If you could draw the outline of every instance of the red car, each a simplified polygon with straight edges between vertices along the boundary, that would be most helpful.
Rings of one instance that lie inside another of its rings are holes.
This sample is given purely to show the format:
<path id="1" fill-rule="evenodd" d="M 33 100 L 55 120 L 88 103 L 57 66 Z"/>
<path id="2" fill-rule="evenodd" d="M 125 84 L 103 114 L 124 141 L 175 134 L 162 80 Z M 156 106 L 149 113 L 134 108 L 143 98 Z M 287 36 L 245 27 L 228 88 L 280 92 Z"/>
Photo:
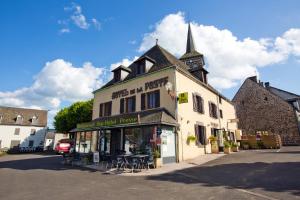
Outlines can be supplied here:
<path id="1" fill-rule="evenodd" d="M 63 139 L 59 140 L 55 147 L 55 152 L 58 154 L 67 154 L 71 153 L 74 146 L 74 141 L 70 139 Z"/>

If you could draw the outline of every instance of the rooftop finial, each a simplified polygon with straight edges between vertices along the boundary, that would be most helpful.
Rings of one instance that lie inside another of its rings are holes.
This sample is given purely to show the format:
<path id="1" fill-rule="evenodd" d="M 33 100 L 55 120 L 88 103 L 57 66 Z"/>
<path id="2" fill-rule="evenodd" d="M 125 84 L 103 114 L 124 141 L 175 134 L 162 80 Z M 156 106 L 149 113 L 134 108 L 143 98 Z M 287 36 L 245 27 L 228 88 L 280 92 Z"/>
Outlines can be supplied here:
<path id="1" fill-rule="evenodd" d="M 186 53 L 190 53 L 196 50 L 195 49 L 192 33 L 191 28 L 191 26 L 189 22 L 188 29 L 187 43 L 186 48 Z"/>
<path id="2" fill-rule="evenodd" d="M 158 45 L 158 38 L 156 38 L 156 45 Z"/>

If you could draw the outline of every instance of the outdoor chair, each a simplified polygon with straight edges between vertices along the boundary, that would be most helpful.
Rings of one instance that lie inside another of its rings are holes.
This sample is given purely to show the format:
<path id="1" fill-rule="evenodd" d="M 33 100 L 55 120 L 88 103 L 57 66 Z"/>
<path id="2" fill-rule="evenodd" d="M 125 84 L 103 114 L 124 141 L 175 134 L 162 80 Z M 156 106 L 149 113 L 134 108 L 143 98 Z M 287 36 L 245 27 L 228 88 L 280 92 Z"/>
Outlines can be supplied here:
<path id="1" fill-rule="evenodd" d="M 124 157 L 116 157 L 116 164 L 117 170 L 121 169 L 122 167 L 124 171 L 125 165 L 125 163 L 126 161 Z"/>
<path id="2" fill-rule="evenodd" d="M 146 169 L 149 170 L 151 165 L 154 169 L 154 165 L 155 166 L 153 155 L 151 155 L 145 159 L 145 161 Z"/>
<path id="3" fill-rule="evenodd" d="M 129 158 L 125 158 L 125 166 L 123 166 L 131 170 L 131 173 L 133 173 L 134 169 L 138 169 L 139 168 L 139 164 L 138 159 L 131 157 L 127 157 Z"/>
<path id="4" fill-rule="evenodd" d="M 115 157 L 111 156 L 106 156 L 107 158 L 107 160 L 106 169 L 108 169 L 109 165 L 111 170 L 113 167 L 117 167 L 117 161 Z"/>

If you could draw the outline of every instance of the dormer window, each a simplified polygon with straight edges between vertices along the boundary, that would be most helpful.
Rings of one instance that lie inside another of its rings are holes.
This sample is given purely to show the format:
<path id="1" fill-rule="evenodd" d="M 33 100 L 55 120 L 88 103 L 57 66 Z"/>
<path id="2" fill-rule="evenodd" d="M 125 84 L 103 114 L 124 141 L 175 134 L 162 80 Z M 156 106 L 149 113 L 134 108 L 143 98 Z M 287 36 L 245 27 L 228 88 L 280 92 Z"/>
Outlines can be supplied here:
<path id="1" fill-rule="evenodd" d="M 21 115 L 17 115 L 16 120 L 16 124 L 21 124 L 23 121 L 23 117 Z"/>
<path id="2" fill-rule="evenodd" d="M 32 125 L 33 124 L 37 124 L 38 118 L 36 115 L 34 115 L 31 120 Z"/>
<path id="3" fill-rule="evenodd" d="M 136 61 L 136 74 L 138 75 L 143 74 L 148 72 L 154 64 L 155 62 L 156 61 L 147 56 L 144 56 L 142 57 Z"/>
<path id="4" fill-rule="evenodd" d="M 145 72 L 145 64 L 141 63 L 139 63 L 141 64 L 137 66 L 137 74 L 139 75 L 140 74 L 144 74 Z"/>
<path id="5" fill-rule="evenodd" d="M 120 65 L 120 66 L 113 70 L 112 71 L 114 74 L 114 82 L 118 82 L 123 80 L 128 76 L 131 71 L 131 69 L 122 65 Z"/>

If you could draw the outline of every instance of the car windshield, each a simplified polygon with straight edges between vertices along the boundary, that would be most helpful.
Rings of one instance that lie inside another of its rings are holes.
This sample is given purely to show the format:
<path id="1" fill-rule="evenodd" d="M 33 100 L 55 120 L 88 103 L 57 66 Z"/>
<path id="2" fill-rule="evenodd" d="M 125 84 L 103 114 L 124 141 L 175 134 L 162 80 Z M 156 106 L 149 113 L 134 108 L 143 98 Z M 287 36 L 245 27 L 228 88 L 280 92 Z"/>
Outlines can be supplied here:
<path id="1" fill-rule="evenodd" d="M 61 143 L 73 143 L 73 140 L 69 139 L 62 139 L 58 142 Z"/>

